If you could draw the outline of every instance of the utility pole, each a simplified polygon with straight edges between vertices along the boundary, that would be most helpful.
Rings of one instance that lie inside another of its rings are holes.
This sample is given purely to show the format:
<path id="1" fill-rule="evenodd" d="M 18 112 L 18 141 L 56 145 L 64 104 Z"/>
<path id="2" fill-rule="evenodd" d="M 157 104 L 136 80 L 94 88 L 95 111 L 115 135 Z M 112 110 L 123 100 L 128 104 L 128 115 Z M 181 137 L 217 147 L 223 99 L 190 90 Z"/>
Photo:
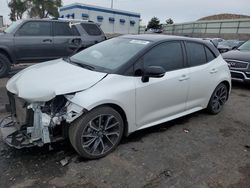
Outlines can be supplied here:
<path id="1" fill-rule="evenodd" d="M 113 0 L 111 0 L 111 9 L 113 9 Z"/>

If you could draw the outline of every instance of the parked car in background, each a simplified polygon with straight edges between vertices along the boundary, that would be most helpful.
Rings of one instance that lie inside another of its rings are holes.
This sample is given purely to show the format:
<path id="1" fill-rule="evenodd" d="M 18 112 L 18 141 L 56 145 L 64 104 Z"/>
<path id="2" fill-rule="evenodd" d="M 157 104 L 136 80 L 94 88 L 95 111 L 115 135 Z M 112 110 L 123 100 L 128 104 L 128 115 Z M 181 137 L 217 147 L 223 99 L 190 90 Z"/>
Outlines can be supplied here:
<path id="1" fill-rule="evenodd" d="M 213 43 L 216 48 L 217 48 L 219 43 L 225 40 L 221 38 L 203 38 L 203 40 L 207 40 Z"/>
<path id="2" fill-rule="evenodd" d="M 220 53 L 224 53 L 237 48 L 245 41 L 231 40 L 225 40 L 223 41 L 222 41 L 218 43 L 218 47 L 217 47 L 220 52 Z"/>
<path id="3" fill-rule="evenodd" d="M 105 156 L 116 148 L 123 136 L 127 136 L 133 132 L 159 124 L 204 109 L 213 114 L 219 113 L 228 99 L 231 87 L 231 80 L 229 68 L 213 44 L 202 40 L 182 37 L 150 34 L 152 35 L 128 35 L 111 39 L 88 48 L 70 57 L 32 66 L 17 74 L 8 81 L 7 86 L 8 93 L 15 125 L 19 129 L 4 139 L 9 145 L 18 148 L 42 145 L 64 139 L 68 136 L 75 150 L 83 157 L 93 159 Z"/>
<path id="4" fill-rule="evenodd" d="M 70 20 L 63 20 L 41 19 L 32 19 L 28 20 L 20 20 L 15 22 L 2 33 L 0 35 L 0 77 L 5 76 L 9 72 L 11 64 L 22 63 L 34 62 L 38 62 L 69 56 L 85 48 L 102 41 L 106 39 L 105 35 L 101 29 L 98 24 L 91 22 L 86 21 Z"/>
<path id="5" fill-rule="evenodd" d="M 250 40 L 243 44 L 235 50 L 230 51 L 222 54 L 223 57 L 227 62 L 231 72 L 232 80 L 236 80 L 237 81 L 250 83 Z"/>

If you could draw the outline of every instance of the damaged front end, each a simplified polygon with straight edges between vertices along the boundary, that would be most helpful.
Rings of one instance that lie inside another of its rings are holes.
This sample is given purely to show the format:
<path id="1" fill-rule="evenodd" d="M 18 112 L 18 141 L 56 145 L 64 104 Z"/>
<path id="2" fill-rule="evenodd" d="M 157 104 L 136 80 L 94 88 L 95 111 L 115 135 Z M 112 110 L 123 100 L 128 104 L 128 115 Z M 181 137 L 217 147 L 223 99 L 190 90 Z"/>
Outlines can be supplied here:
<path id="1" fill-rule="evenodd" d="M 51 100 L 47 102 L 28 102 L 24 100 L 9 92 L 8 93 L 12 117 L 12 132 L 4 136 L 4 141 L 9 145 L 18 149 L 26 147 L 38 146 L 42 146 L 45 144 L 54 142 L 65 139 L 68 135 L 68 128 L 70 123 L 87 111 L 85 109 L 73 103 L 68 100 L 71 96 L 60 95 Z M 4 125 L 1 131 L 4 132 L 4 129 L 8 129 L 11 127 L 4 128 Z"/>

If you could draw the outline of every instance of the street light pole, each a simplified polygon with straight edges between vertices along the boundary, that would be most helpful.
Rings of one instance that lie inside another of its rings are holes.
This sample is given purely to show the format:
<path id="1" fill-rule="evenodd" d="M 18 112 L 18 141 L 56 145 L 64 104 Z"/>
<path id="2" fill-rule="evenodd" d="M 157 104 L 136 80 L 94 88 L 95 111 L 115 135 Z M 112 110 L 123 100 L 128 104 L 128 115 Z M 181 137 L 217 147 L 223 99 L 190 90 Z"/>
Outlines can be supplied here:
<path id="1" fill-rule="evenodd" d="M 111 0 L 111 9 L 113 9 L 113 0 Z"/>

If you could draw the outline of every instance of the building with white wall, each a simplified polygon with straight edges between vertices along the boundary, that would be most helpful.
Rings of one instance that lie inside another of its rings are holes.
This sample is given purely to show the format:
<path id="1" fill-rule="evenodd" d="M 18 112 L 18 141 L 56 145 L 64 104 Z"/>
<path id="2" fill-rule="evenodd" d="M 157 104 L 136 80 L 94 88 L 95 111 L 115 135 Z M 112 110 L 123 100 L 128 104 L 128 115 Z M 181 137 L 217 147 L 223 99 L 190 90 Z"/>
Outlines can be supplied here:
<path id="1" fill-rule="evenodd" d="M 69 5 L 61 7 L 59 10 L 61 19 L 62 18 L 77 19 L 89 20 L 97 23 L 101 25 L 102 30 L 106 33 L 110 33 L 131 34 L 137 34 L 139 31 L 140 14 L 138 13 L 131 12 L 120 10 L 96 6 L 77 3 L 74 3 Z"/>

